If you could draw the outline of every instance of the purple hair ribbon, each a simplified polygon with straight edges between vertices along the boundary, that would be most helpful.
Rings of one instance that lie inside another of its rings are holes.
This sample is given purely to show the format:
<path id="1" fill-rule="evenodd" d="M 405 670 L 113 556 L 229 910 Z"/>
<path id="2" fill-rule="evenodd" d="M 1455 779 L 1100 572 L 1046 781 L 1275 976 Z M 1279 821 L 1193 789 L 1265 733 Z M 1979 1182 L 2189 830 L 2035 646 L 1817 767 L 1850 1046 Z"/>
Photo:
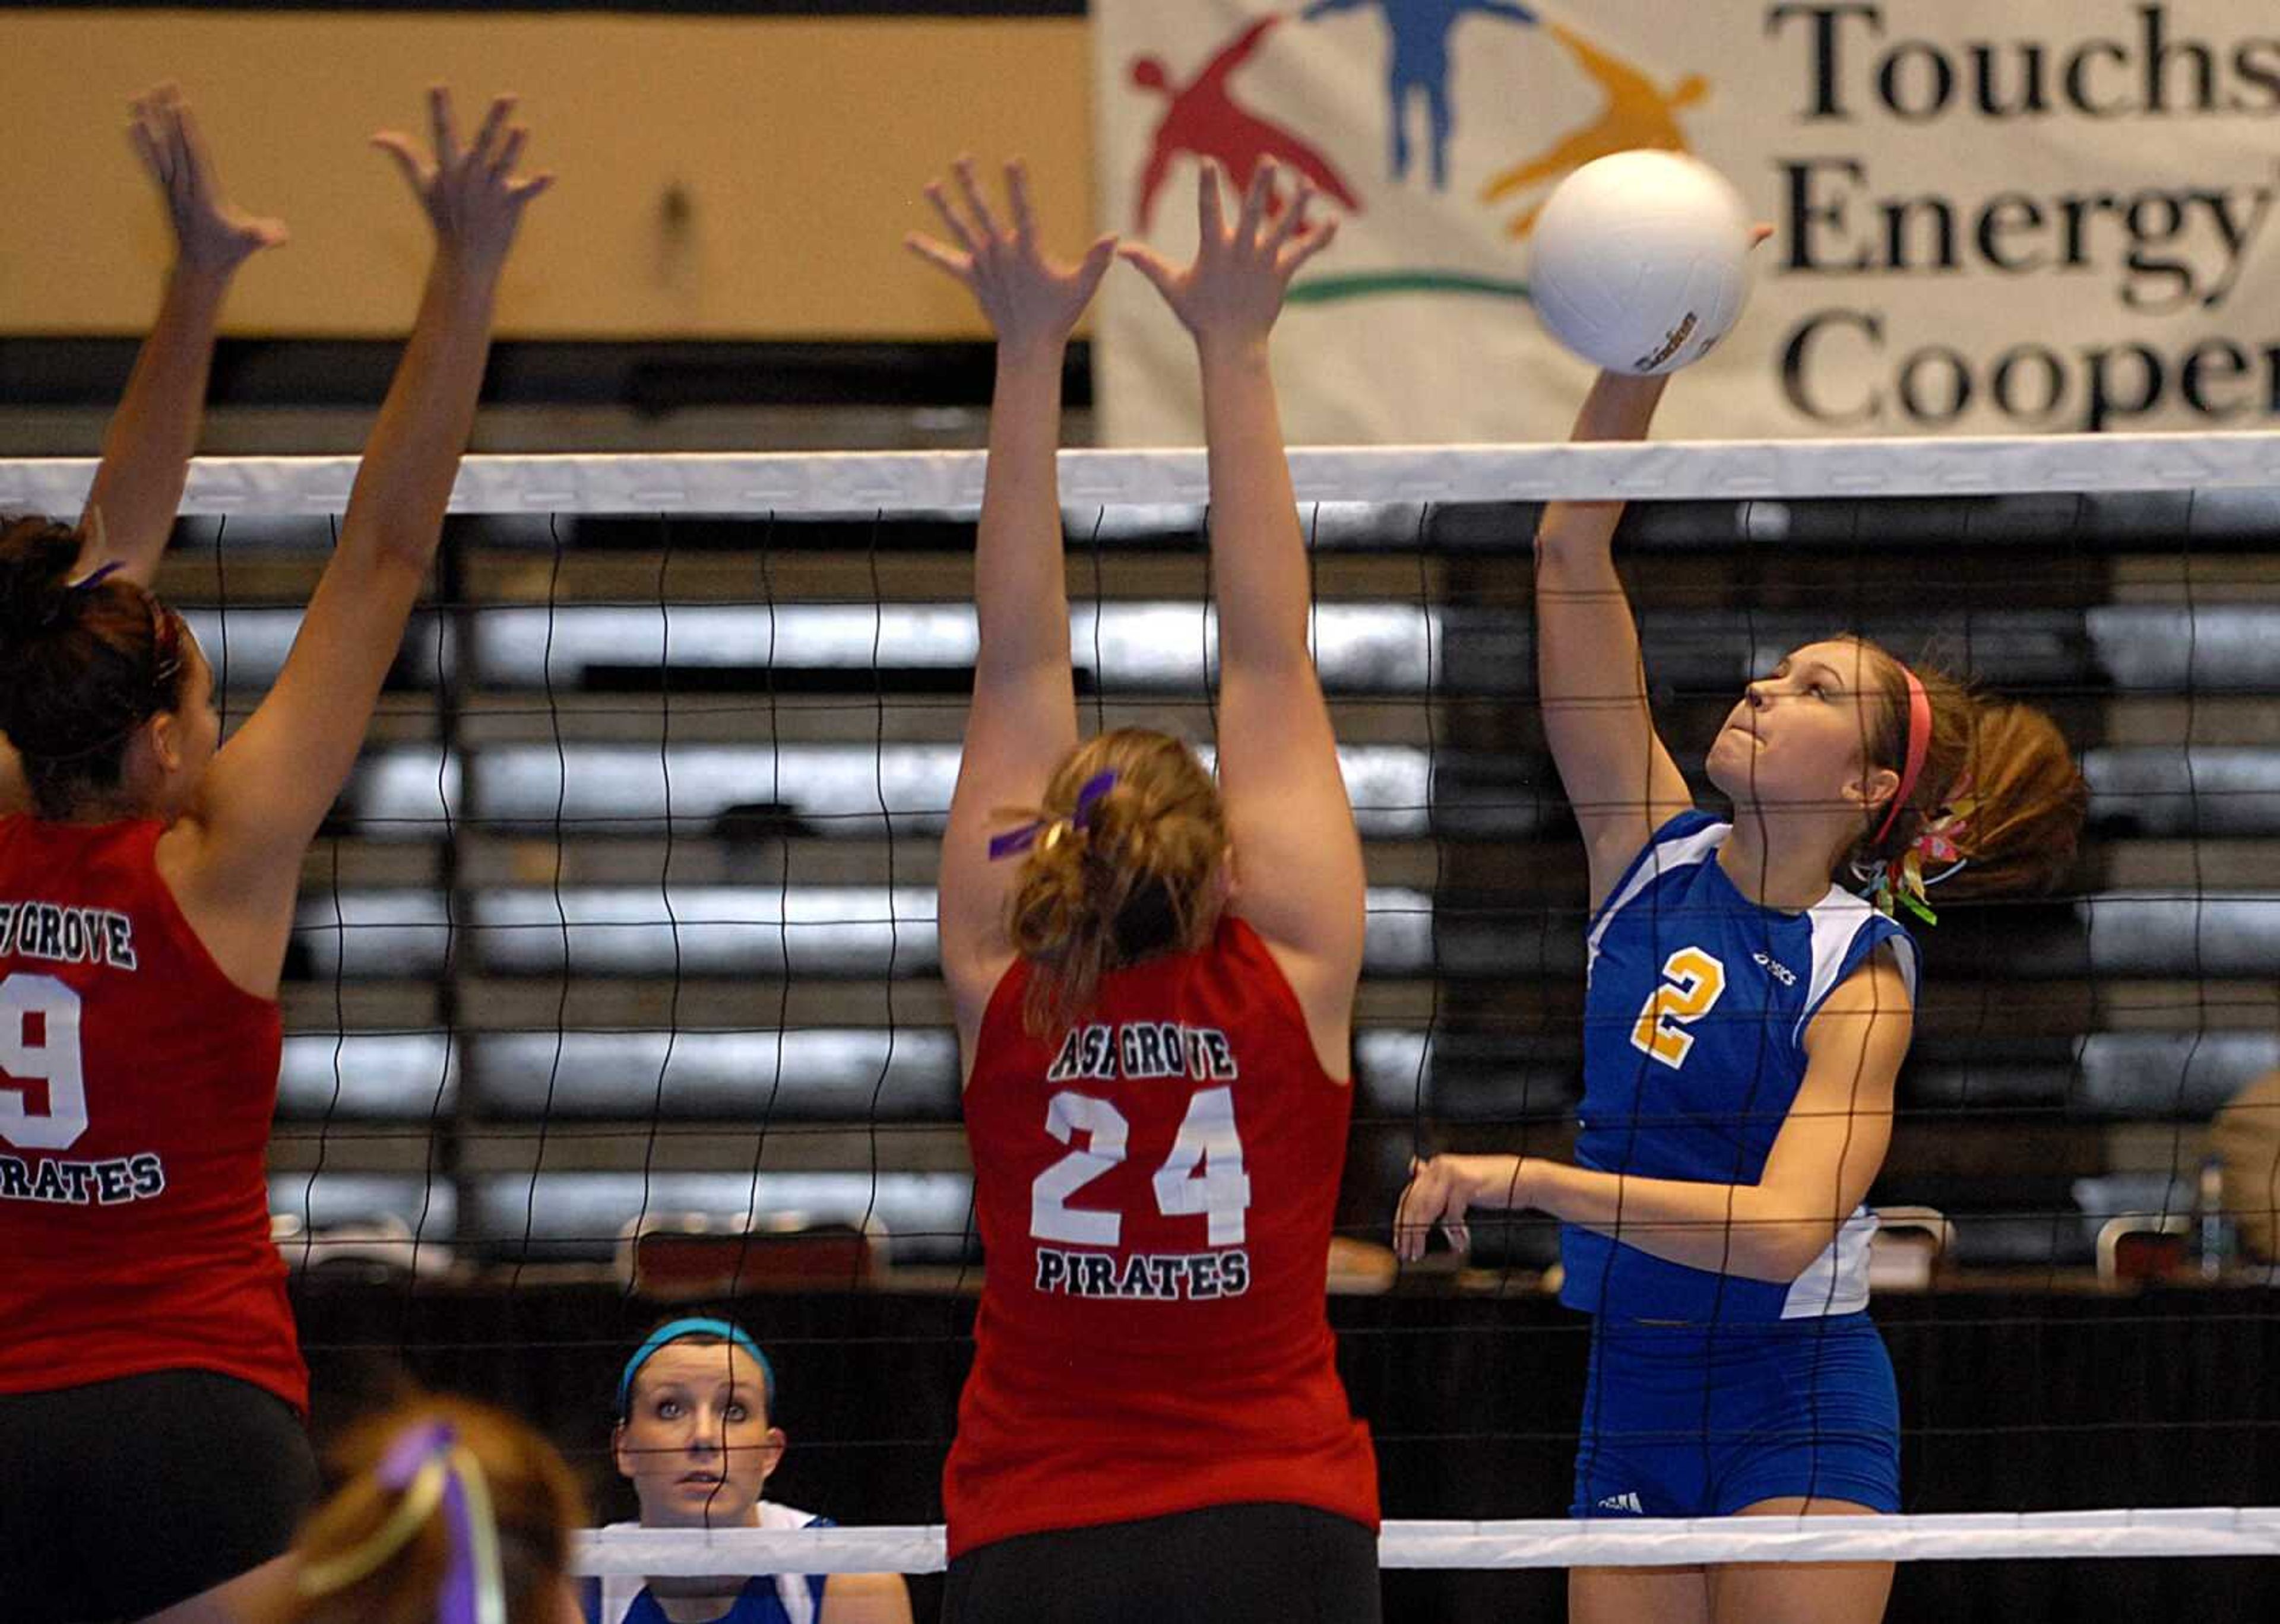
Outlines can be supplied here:
<path id="1" fill-rule="evenodd" d="M 125 560 L 112 560 L 99 566 L 85 577 L 76 581 L 66 583 L 41 615 L 41 625 L 51 626 L 58 622 L 66 612 L 81 596 L 99 586 L 111 576 L 125 567 Z"/>
<path id="2" fill-rule="evenodd" d="M 304 1567 L 297 1585 L 303 1595 L 315 1597 L 345 1589 L 369 1576 L 406 1546 L 439 1505 L 444 1514 L 450 1554 L 435 1616 L 439 1624 L 507 1624 L 495 1512 L 480 1461 L 458 1442 L 451 1422 L 438 1418 L 409 1426 L 391 1442 L 374 1473 L 377 1482 L 401 1496 L 396 1509 L 362 1544 L 336 1557 Z"/>
<path id="3" fill-rule="evenodd" d="M 1079 791 L 1072 815 L 1066 819 L 1040 819 L 990 838 L 988 855 L 992 861 L 1028 851 L 1047 830 L 1061 823 L 1080 830 L 1089 827 L 1090 816 L 1095 805 L 1116 785 L 1118 774 L 1113 769 L 1102 771 L 1087 781 Z"/>
<path id="4" fill-rule="evenodd" d="M 126 567 L 126 560 L 114 559 L 101 566 L 79 581 L 69 584 L 65 590 L 73 593 L 81 593 L 92 590 L 115 573 Z"/>

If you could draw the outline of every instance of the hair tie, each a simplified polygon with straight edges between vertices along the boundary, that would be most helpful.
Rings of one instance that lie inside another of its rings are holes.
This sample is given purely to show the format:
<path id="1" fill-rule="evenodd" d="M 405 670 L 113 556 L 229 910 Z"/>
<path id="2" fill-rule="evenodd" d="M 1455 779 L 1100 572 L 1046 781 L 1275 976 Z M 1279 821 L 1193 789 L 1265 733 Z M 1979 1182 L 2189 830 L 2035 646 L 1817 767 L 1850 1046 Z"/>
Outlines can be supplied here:
<path id="1" fill-rule="evenodd" d="M 776 1380 L 770 1361 L 749 1333 L 731 1321 L 715 1317 L 693 1316 L 671 1320 L 651 1334 L 624 1366 L 617 1389 L 617 1415 L 621 1418 L 629 1416 L 633 1385 L 637 1374 L 651 1357 L 672 1343 L 692 1335 L 711 1335 L 748 1351 L 761 1371 L 765 1406 L 772 1418 L 775 1411 Z"/>
<path id="2" fill-rule="evenodd" d="M 1915 786 L 1922 770 L 1929 750 L 1932 728 L 1932 708 L 1923 686 L 1913 670 L 1903 665 L 1901 668 L 1907 684 L 1909 710 L 1906 744 L 1899 785 L 1889 803 L 1887 813 L 1868 843 L 1872 848 L 1881 844 L 1890 833 Z"/>
<path id="3" fill-rule="evenodd" d="M 42 628 L 54 626 L 88 594 L 125 566 L 125 560 L 112 560 L 103 565 L 79 581 L 67 583 L 52 596 L 38 619 Z"/>
<path id="4" fill-rule="evenodd" d="M 1013 830 L 993 836 L 989 843 L 989 857 L 993 861 L 1027 851 L 1044 835 L 1048 850 L 1058 839 L 1059 832 L 1065 829 L 1089 830 L 1090 815 L 1097 804 L 1117 784 L 1117 773 L 1110 768 L 1094 775 L 1080 789 L 1072 815 L 1065 818 L 1041 818 Z"/>
<path id="5" fill-rule="evenodd" d="M 401 1497 L 389 1517 L 359 1545 L 326 1560 L 304 1566 L 296 1582 L 300 1595 L 312 1598 L 344 1589 L 367 1578 L 407 1545 L 440 1505 L 444 1515 L 451 1549 L 435 1614 L 439 1624 L 505 1624 L 506 1614 L 495 1512 L 481 1465 L 445 1419 L 413 1422 L 391 1441 L 374 1474 L 377 1482 Z"/>
<path id="6" fill-rule="evenodd" d="M 1930 904 L 1929 889 L 1953 877 L 1969 865 L 1956 838 L 1967 830 L 1978 806 L 1967 781 L 1958 785 L 1958 793 L 1928 821 L 1905 850 L 1874 868 L 1869 900 L 1888 917 L 1897 917 L 1897 908 L 1904 907 L 1927 924 L 1937 925 L 1938 919 Z M 1936 873 L 1926 874 L 1926 861 L 1945 865 Z"/>

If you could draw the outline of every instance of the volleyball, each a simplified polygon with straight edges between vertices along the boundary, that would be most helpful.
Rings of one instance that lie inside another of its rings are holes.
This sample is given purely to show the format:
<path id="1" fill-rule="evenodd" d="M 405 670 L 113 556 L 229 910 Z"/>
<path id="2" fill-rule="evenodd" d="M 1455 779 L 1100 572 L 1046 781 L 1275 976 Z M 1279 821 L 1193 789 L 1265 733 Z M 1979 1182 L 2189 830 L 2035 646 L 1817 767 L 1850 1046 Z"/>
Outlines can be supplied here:
<path id="1" fill-rule="evenodd" d="M 1577 168 L 1545 203 L 1534 230 L 1530 292 L 1545 327 L 1564 349 L 1608 371 L 1643 375 L 1668 373 L 1700 359 L 1728 333 L 1747 302 L 1751 221 L 1739 193 L 1718 172 L 1691 156 L 1644 149 L 1615 154 Z"/>

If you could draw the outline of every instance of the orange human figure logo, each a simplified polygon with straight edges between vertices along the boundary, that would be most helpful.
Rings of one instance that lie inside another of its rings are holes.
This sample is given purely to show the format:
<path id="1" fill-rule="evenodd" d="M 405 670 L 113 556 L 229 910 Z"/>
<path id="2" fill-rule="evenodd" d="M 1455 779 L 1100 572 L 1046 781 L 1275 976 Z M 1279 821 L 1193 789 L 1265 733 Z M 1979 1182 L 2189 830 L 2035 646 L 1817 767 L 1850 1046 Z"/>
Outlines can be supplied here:
<path id="1" fill-rule="evenodd" d="M 1566 25 L 1548 21 L 1543 26 L 1568 50 L 1581 68 L 1606 92 L 1607 103 L 1596 119 L 1570 132 L 1543 154 L 1492 177 L 1481 192 L 1482 202 L 1494 203 L 1541 184 L 1553 182 L 1583 165 L 1617 152 L 1645 148 L 1685 152 L 1691 150 L 1675 114 L 1702 100 L 1711 87 L 1700 74 L 1689 73 L 1667 93 L 1636 66 L 1605 51 Z M 1506 233 L 1515 239 L 1529 234 L 1544 204 L 1541 199 L 1509 224 Z"/>

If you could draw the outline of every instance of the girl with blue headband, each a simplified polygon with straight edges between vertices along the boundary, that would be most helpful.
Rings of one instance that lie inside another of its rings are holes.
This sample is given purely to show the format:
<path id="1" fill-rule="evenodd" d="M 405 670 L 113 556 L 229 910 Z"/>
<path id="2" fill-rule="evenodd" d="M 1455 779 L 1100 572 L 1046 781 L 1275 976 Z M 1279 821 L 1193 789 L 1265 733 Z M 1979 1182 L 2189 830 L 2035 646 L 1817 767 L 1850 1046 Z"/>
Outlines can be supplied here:
<path id="1" fill-rule="evenodd" d="M 616 1388 L 612 1456 L 618 1470 L 634 1487 L 643 1528 L 751 1528 L 787 1529 L 832 1527 L 831 1520 L 764 1500 L 761 1493 L 782 1457 L 788 1440 L 775 1425 L 776 1382 L 771 1361 L 745 1328 L 724 1318 L 696 1314 L 670 1320 L 653 1329 L 625 1363 Z M 637 1582 L 587 1582 L 582 1597 L 589 1624 L 911 1624 L 907 1591 L 899 1574 L 785 1574 L 750 1577 L 691 1576 Z"/>

